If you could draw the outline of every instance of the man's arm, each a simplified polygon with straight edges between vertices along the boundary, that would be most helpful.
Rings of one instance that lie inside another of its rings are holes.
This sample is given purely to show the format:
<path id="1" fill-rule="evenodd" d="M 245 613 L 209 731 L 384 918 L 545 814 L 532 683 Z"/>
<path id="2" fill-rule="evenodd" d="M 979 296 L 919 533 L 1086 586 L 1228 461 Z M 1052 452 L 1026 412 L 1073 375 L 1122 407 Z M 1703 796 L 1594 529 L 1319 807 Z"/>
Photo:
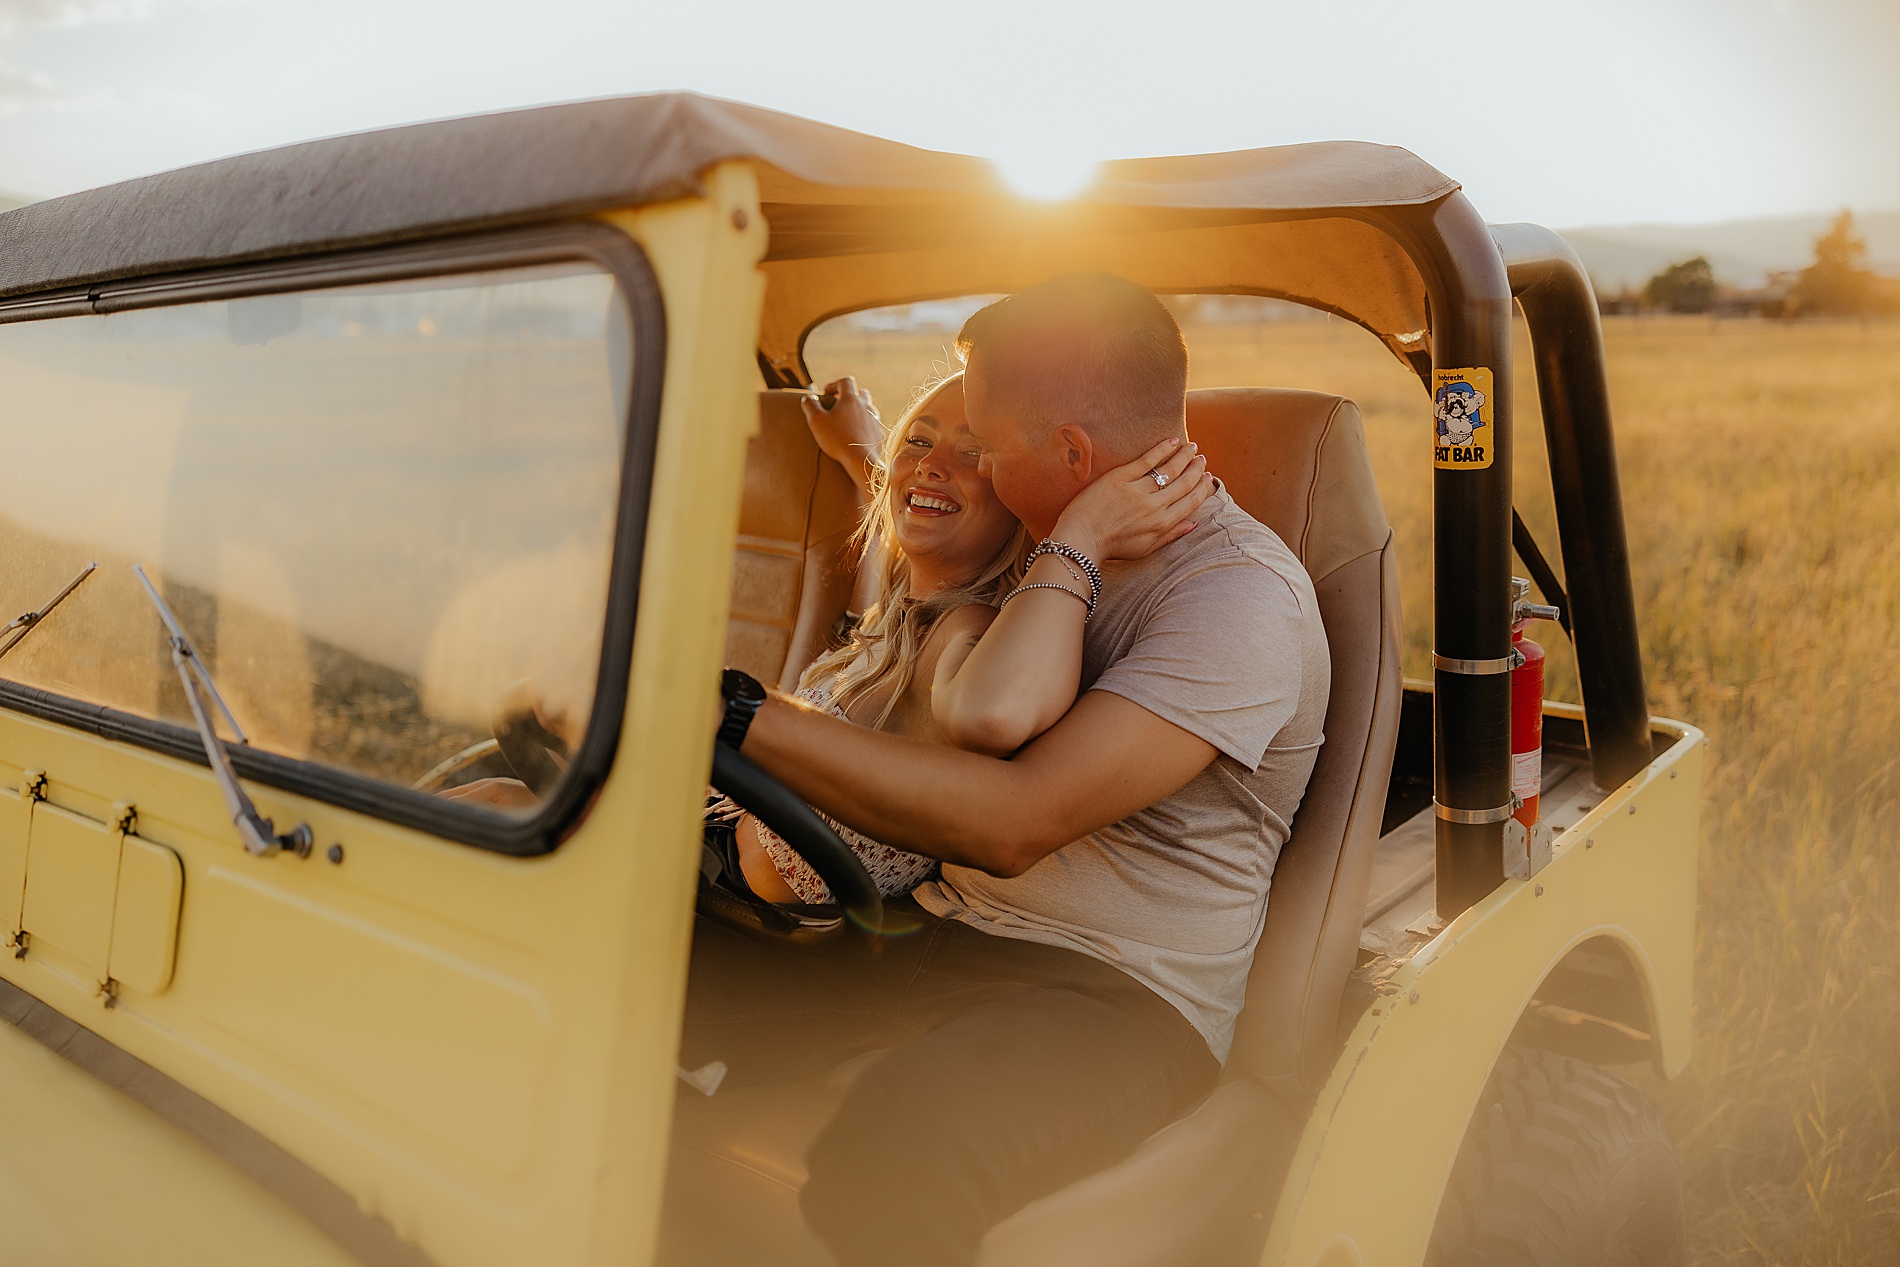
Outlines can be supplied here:
<path id="1" fill-rule="evenodd" d="M 744 753 L 812 804 L 868 835 L 949 862 L 1000 876 L 1018 876 L 1056 849 L 1154 804 L 1182 787 L 1216 757 L 1215 746 L 1118 695 L 1089 690 L 1062 720 L 1008 761 L 859 727 L 775 695 L 753 720 L 743 745 Z"/>

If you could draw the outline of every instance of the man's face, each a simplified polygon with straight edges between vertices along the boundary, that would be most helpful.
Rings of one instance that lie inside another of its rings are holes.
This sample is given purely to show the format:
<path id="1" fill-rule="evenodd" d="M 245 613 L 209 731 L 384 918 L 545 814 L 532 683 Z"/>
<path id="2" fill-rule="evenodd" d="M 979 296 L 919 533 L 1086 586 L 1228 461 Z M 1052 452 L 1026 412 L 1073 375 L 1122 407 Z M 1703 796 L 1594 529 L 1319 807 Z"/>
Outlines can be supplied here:
<path id="1" fill-rule="evenodd" d="M 1063 461 L 1063 448 L 1055 436 L 1021 421 L 1012 411 L 1006 394 L 986 392 L 982 357 L 974 354 L 965 375 L 965 408 L 970 436 L 984 451 L 978 470 L 992 481 L 998 499 L 1037 536 L 1048 535 L 1060 513 L 1082 488 L 1070 466 Z"/>

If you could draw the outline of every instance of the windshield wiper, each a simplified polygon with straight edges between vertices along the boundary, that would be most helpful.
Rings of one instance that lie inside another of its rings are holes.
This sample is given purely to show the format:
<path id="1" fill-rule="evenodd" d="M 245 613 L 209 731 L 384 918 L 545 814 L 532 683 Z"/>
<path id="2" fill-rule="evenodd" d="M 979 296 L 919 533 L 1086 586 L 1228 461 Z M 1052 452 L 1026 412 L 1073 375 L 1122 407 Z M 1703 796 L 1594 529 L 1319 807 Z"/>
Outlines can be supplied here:
<path id="1" fill-rule="evenodd" d="M 0 629 L 0 658 L 4 656 L 18 645 L 62 602 L 88 578 L 97 567 L 96 561 L 88 564 L 77 574 L 51 599 L 38 609 L 25 612 Z"/>
<path id="2" fill-rule="evenodd" d="M 255 857 L 290 851 L 301 858 L 310 855 L 314 837 L 308 823 L 300 823 L 289 833 L 277 834 L 272 820 L 263 817 L 241 786 L 223 742 L 217 735 L 204 699 L 208 696 L 242 745 L 250 744 L 167 603 L 158 593 L 140 564 L 134 563 L 134 570 L 168 630 L 172 661 L 180 679 L 211 768 L 221 790 L 245 849 Z"/>

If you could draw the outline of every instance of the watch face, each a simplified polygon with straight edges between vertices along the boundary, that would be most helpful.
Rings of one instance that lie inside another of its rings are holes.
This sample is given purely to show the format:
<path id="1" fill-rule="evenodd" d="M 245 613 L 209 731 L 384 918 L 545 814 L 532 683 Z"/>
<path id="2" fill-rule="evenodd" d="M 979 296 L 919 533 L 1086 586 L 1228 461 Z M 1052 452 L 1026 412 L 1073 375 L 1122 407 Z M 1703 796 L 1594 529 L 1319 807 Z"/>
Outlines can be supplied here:
<path id="1" fill-rule="evenodd" d="M 723 674 L 722 685 L 724 693 L 736 702 L 763 703 L 767 697 L 766 689 L 755 679 L 739 670 L 728 669 Z"/>

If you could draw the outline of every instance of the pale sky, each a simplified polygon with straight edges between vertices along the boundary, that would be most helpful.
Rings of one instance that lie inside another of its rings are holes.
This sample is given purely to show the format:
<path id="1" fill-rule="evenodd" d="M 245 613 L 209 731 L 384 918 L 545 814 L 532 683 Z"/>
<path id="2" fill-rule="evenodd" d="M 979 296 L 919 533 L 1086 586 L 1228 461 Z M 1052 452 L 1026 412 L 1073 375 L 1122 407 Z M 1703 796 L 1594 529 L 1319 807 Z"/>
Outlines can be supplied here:
<path id="1" fill-rule="evenodd" d="M 0 190 L 44 197 L 250 149 L 391 124 L 570 99 L 682 87 L 759 104 L 925 146 L 991 156 L 1029 183 L 1054 185 L 1098 158 L 1230 149 L 1341 137 L 1401 144 L 1461 181 L 1485 217 L 1566 226 L 1900 208 L 1900 0 L 1252 0 L 967 1 L 925 5 L 892 0 L 665 0 L 0 0 Z"/>

